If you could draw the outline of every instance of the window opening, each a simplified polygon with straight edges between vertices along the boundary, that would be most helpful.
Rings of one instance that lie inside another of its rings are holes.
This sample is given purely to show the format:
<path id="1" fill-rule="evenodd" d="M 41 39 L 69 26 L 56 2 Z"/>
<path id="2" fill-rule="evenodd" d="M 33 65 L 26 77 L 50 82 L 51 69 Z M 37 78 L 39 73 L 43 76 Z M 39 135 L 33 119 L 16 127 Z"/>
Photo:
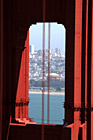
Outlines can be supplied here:
<path id="1" fill-rule="evenodd" d="M 49 56 L 48 56 L 49 30 L 48 23 L 45 23 L 45 63 L 44 70 L 45 68 L 44 87 L 45 94 L 44 96 L 45 100 L 44 107 L 44 123 L 57 124 L 63 124 L 64 114 L 64 108 L 63 106 L 65 98 L 65 27 L 60 24 L 54 23 L 50 23 L 51 28 L 50 33 L 50 54 Z M 43 28 L 43 23 L 37 23 L 36 25 L 32 25 L 29 30 L 30 32 L 29 41 L 30 39 L 29 54 L 29 96 L 30 100 L 29 107 L 29 117 L 30 117 L 32 121 L 34 121 L 38 123 L 42 123 L 42 42 L 43 34 L 42 36 Z M 50 96 L 49 101 L 50 99 L 49 112 L 49 119 L 48 116 L 48 102 L 47 97 L 48 91 L 50 91 Z M 50 69 L 48 69 L 48 62 L 49 64 L 48 58 L 50 56 Z M 48 70 L 50 70 L 50 77 L 48 80 Z M 48 83 L 50 86 L 50 88 L 48 90 Z"/>

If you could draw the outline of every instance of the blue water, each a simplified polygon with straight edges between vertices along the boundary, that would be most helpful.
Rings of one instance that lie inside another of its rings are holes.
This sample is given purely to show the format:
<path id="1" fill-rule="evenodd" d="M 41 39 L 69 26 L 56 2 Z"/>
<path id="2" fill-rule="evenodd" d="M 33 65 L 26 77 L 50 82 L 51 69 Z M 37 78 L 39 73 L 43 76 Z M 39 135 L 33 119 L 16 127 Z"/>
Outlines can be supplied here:
<path id="1" fill-rule="evenodd" d="M 64 110 L 63 106 L 65 98 L 65 96 L 63 95 L 50 95 L 50 124 L 63 124 L 64 114 Z M 29 107 L 29 117 L 34 121 L 38 123 L 41 123 L 42 121 L 42 95 L 40 94 L 29 94 L 29 100 L 30 98 Z M 45 99 L 44 102 L 45 102 L 44 105 L 44 123 L 47 123 L 47 96 L 45 93 L 44 98 Z"/>

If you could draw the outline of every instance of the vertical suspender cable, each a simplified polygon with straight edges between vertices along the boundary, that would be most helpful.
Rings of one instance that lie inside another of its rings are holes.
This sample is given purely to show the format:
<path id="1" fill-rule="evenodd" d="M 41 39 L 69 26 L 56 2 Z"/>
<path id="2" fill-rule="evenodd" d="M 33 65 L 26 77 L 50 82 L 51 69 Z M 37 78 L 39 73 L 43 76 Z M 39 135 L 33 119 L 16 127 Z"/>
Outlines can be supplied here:
<path id="1" fill-rule="evenodd" d="M 45 82 L 44 80 L 45 70 L 45 23 L 43 23 L 43 55 L 42 53 L 43 57 L 42 68 L 42 140 L 44 140 L 44 91 L 45 87 L 44 89 Z"/>
<path id="2" fill-rule="evenodd" d="M 43 0 L 43 47 L 42 45 L 43 54 L 42 55 L 43 59 L 42 66 L 43 64 L 42 69 L 42 140 L 44 140 L 44 87 L 45 83 L 44 82 L 45 68 L 45 0 Z"/>
<path id="3" fill-rule="evenodd" d="M 50 105 L 49 98 L 50 100 L 49 96 L 50 84 L 50 22 L 48 25 L 48 97 L 47 110 L 47 122 L 49 125 L 49 111 Z"/>

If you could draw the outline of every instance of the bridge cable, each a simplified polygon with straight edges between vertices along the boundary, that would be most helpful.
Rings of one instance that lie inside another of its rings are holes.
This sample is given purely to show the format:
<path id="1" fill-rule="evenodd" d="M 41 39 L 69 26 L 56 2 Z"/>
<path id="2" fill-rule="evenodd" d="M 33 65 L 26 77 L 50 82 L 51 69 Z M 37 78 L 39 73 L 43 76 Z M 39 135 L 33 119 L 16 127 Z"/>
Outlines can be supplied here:
<path id="1" fill-rule="evenodd" d="M 49 125 L 49 114 L 50 104 L 50 100 L 49 102 L 50 98 L 49 94 L 50 88 L 50 22 L 48 25 L 48 96 L 47 109 L 47 122 Z"/>
<path id="2" fill-rule="evenodd" d="M 44 87 L 45 83 L 44 79 L 45 71 L 45 0 L 43 0 L 43 44 L 42 48 L 43 52 L 42 57 L 43 57 L 42 64 L 42 140 L 44 140 L 44 89 L 45 91 Z"/>

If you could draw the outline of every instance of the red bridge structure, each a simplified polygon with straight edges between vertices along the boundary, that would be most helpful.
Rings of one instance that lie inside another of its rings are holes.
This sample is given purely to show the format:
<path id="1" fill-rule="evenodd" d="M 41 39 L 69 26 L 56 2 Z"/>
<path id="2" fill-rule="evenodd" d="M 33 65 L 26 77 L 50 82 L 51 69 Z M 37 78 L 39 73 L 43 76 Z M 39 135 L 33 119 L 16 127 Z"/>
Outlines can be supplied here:
<path id="1" fill-rule="evenodd" d="M 34 139 L 41 140 L 93 140 L 93 0 L 38 0 L 0 0 L 0 140 L 23 140 L 27 139 L 36 140 Z M 64 103 L 65 111 L 64 125 L 37 124 L 30 122 L 28 114 L 28 105 L 29 101 L 28 94 L 28 85 L 29 76 L 28 78 L 29 70 L 29 28 L 32 24 L 36 24 L 38 22 L 56 22 L 65 26 L 66 30 L 66 47 L 65 82 L 65 105 Z M 44 131 L 41 130 L 43 125 Z"/>

